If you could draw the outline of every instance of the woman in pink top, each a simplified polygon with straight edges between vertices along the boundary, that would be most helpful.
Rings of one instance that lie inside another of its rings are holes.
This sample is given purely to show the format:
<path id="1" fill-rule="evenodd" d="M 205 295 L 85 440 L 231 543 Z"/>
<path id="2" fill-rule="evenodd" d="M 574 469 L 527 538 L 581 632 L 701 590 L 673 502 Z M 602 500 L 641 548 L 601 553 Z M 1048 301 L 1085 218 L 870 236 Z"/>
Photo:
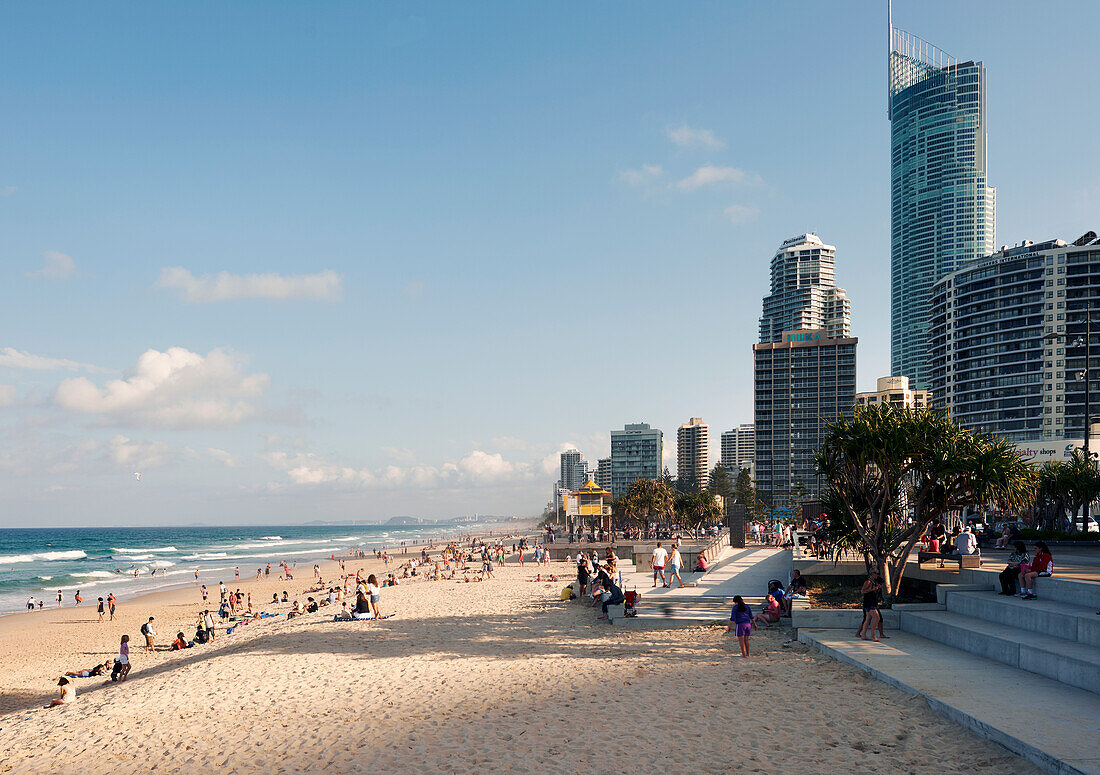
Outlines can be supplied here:
<path id="1" fill-rule="evenodd" d="M 119 661 L 122 666 L 119 676 L 120 682 L 125 679 L 131 667 L 129 657 L 129 636 L 125 633 L 121 638 L 119 657 Z"/>
<path id="2" fill-rule="evenodd" d="M 767 626 L 771 624 L 779 622 L 781 611 L 780 605 L 773 595 L 769 594 L 767 600 L 764 610 L 753 618 L 752 623 L 753 629 L 757 629 L 760 624 Z"/>

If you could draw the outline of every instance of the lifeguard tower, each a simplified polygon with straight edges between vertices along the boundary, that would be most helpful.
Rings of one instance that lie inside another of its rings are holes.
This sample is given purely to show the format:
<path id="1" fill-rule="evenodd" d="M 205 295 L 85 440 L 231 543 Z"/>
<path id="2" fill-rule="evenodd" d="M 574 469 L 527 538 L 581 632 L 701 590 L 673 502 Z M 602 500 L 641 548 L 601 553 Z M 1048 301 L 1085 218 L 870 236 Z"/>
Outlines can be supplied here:
<path id="1" fill-rule="evenodd" d="M 594 481 L 590 480 L 579 490 L 570 492 L 566 495 L 565 513 L 568 518 L 581 521 L 582 524 L 590 518 L 596 520 L 599 529 L 606 534 L 611 531 L 612 523 L 612 494 L 596 485 Z"/>

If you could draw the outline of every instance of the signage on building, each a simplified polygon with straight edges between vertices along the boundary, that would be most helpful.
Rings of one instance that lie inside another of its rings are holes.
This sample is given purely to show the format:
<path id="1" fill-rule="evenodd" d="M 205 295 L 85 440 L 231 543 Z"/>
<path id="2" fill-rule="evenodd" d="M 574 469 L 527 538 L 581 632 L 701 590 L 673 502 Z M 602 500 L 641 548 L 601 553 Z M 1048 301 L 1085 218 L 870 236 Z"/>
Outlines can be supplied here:
<path id="1" fill-rule="evenodd" d="M 791 331 L 783 333 L 783 341 L 787 343 L 794 342 L 803 342 L 827 340 L 830 339 L 824 331 L 818 330 L 801 330 L 799 331 Z"/>
<path id="2" fill-rule="evenodd" d="M 1064 461 L 1072 458 L 1074 451 L 1083 448 L 1083 440 L 1064 440 L 1025 441 L 1015 443 L 1016 449 L 1025 463 L 1037 465 L 1053 460 Z M 1095 458 L 1100 457 L 1100 452 L 1091 451 L 1091 456 Z"/>

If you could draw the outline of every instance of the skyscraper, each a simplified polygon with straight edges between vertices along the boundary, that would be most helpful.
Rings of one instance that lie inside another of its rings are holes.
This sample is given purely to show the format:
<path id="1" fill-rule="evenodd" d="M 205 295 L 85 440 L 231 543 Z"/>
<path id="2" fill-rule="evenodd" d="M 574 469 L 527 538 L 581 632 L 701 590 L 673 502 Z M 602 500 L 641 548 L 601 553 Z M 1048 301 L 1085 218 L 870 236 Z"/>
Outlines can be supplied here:
<path id="1" fill-rule="evenodd" d="M 888 115 L 891 122 L 891 367 L 893 376 L 908 376 L 913 389 L 927 388 L 930 302 L 933 284 L 968 261 L 992 253 L 995 242 L 995 189 L 987 184 L 985 72 L 982 62 L 960 62 L 920 38 L 893 27 L 890 22 Z"/>
<path id="2" fill-rule="evenodd" d="M 612 488 L 612 462 L 610 457 L 600 458 L 598 462 L 595 477 L 596 484 L 603 490 L 610 492 Z"/>
<path id="3" fill-rule="evenodd" d="M 662 476 L 663 434 L 659 429 L 653 429 L 646 423 L 625 424 L 624 430 L 611 430 L 611 461 L 612 485 L 611 490 L 613 497 L 618 498 L 625 494 L 631 483 L 639 479 L 656 479 Z"/>
<path id="4" fill-rule="evenodd" d="M 576 480 L 579 472 L 578 465 L 584 460 L 582 455 L 577 449 L 570 449 L 560 453 L 560 477 L 561 487 L 568 490 L 573 491 L 579 490 L 585 483 L 584 481 L 578 482 Z"/>
<path id="5" fill-rule="evenodd" d="M 722 433 L 721 438 L 721 464 L 735 477 L 741 468 L 750 469 L 755 456 L 755 429 L 751 422 Z"/>
<path id="6" fill-rule="evenodd" d="M 848 337 L 851 333 L 850 304 L 844 290 L 835 286 L 835 247 L 823 244 L 816 235 L 807 233 L 784 240 L 771 260 L 771 294 L 764 298 L 759 332 L 761 342 L 781 342 L 783 332 L 806 329 L 823 330 L 832 338 Z"/>
<path id="7" fill-rule="evenodd" d="M 709 427 L 700 417 L 692 417 L 687 423 L 680 426 L 677 433 L 677 477 L 680 482 L 691 482 L 699 489 L 706 489 L 709 483 Z"/>

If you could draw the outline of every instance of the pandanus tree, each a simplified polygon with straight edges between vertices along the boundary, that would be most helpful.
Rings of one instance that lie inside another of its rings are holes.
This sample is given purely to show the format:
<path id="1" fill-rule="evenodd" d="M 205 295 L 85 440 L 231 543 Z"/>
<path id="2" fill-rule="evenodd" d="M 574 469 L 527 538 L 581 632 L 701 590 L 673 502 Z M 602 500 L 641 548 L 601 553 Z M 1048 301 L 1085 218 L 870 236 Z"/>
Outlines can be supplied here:
<path id="1" fill-rule="evenodd" d="M 857 409 L 851 418 L 842 417 L 827 424 L 823 444 L 816 454 L 817 469 L 825 480 L 824 505 L 836 528 L 851 531 L 842 540 L 852 551 L 864 555 L 882 576 L 887 604 L 899 591 L 906 563 L 918 540 L 932 523 L 951 512 L 970 506 L 983 508 L 995 502 L 1004 508 L 1018 508 L 1032 500 L 1036 476 L 1008 441 L 961 428 L 938 410 L 909 410 L 883 405 Z"/>
<path id="2" fill-rule="evenodd" d="M 1046 529 L 1060 529 L 1064 527 L 1063 521 L 1067 514 L 1073 514 L 1075 524 L 1083 509 L 1086 516 L 1088 506 L 1100 496 L 1100 468 L 1081 450 L 1076 450 L 1068 461 L 1048 461 L 1041 466 L 1038 472 L 1036 503 L 1039 518 Z"/>
<path id="3" fill-rule="evenodd" d="M 693 493 L 680 493 L 675 497 L 674 506 L 675 513 L 681 526 L 691 531 L 697 538 L 699 528 L 708 523 L 717 520 L 721 515 L 722 510 L 713 493 L 708 490 L 701 490 Z"/>
<path id="4" fill-rule="evenodd" d="M 647 530 L 650 523 L 667 518 L 673 513 L 674 503 L 674 494 L 671 486 L 663 479 L 638 479 L 631 484 L 621 500 L 626 501 L 623 505 L 623 513 L 629 519 L 638 524 L 643 531 Z"/>

